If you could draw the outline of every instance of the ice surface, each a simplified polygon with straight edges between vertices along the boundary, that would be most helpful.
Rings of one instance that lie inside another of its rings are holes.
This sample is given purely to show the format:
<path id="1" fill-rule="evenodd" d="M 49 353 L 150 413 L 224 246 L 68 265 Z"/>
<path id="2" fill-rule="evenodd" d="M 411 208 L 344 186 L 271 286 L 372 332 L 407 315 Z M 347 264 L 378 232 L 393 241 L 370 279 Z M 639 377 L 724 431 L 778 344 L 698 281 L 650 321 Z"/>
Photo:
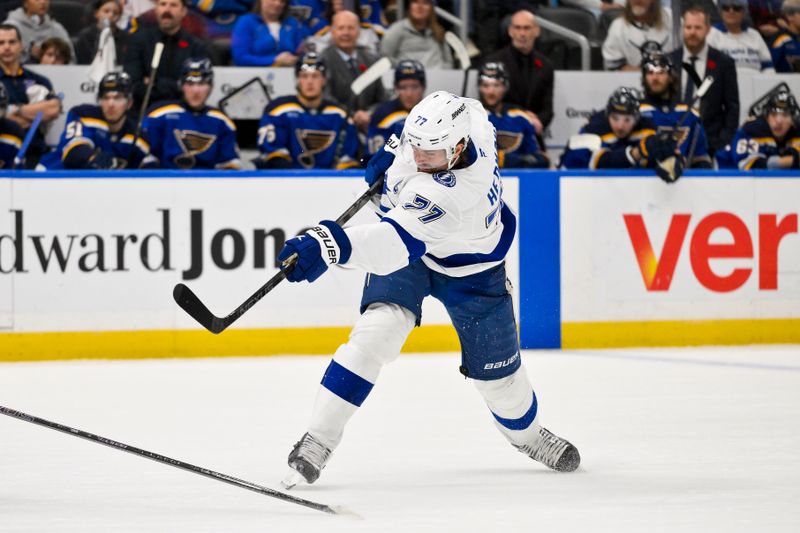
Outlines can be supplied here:
<path id="1" fill-rule="evenodd" d="M 555 474 L 517 452 L 500 436 L 475 389 L 458 372 L 457 354 L 405 355 L 385 369 L 372 394 L 348 428 L 344 440 L 316 485 L 295 489 L 293 494 L 330 505 L 343 504 L 365 517 L 362 521 L 322 514 L 24 422 L 0 416 L 0 532 L 421 532 L 676 532 L 800 532 L 800 347 L 750 347 L 738 348 L 539 352 L 525 352 L 524 360 L 537 391 L 543 425 L 577 444 L 584 461 L 577 474 Z M 327 357 L 273 357 L 263 358 L 0 364 L 0 404 L 276 489 L 286 472 L 285 457 L 303 432 Z"/>

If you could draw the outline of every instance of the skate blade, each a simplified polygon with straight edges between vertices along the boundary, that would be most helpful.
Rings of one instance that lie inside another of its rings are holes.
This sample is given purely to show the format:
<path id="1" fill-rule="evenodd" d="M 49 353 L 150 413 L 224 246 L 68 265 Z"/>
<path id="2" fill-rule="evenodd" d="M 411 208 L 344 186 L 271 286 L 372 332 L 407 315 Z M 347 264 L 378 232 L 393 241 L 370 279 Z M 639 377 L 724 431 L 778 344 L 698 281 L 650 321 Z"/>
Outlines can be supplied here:
<path id="1" fill-rule="evenodd" d="M 281 481 L 281 485 L 286 491 L 291 489 L 300 483 L 306 482 L 305 480 L 299 472 L 293 470 Z"/>

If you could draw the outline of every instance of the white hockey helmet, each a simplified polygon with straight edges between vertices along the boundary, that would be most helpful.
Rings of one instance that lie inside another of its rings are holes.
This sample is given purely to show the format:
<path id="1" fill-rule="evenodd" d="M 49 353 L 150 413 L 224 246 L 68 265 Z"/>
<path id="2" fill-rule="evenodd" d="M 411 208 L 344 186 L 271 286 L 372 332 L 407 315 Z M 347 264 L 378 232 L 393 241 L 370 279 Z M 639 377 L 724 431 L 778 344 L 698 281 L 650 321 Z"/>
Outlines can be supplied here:
<path id="1" fill-rule="evenodd" d="M 444 91 L 437 91 L 427 96 L 412 109 L 406 119 L 403 132 L 403 140 L 414 148 L 428 152 L 443 150 L 447 168 L 450 169 L 455 163 L 455 152 L 457 144 L 462 141 L 467 142 L 470 136 L 470 110 L 466 99 Z"/>

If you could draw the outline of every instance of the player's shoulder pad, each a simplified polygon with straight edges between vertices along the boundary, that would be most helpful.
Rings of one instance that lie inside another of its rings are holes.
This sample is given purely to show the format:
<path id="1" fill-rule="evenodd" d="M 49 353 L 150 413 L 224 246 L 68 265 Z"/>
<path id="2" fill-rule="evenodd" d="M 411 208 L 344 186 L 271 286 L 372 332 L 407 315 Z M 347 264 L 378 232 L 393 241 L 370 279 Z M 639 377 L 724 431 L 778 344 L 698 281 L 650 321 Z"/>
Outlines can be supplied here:
<path id="1" fill-rule="evenodd" d="M 640 104 L 639 109 L 642 114 L 655 112 L 656 108 L 652 104 L 644 102 Z"/>
<path id="2" fill-rule="evenodd" d="M 411 177 L 403 191 L 403 202 L 413 200 L 416 196 L 420 196 L 439 206 L 447 213 L 456 214 L 465 208 L 463 195 L 463 186 L 459 187 L 461 182 L 453 171 L 442 171 L 434 174 L 417 173 Z"/>
<path id="3" fill-rule="evenodd" d="M 19 124 L 11 120 L 4 118 L 0 119 L 0 142 L 4 142 L 15 146 L 20 149 L 22 141 L 25 136 L 25 132 Z"/>
<path id="4" fill-rule="evenodd" d="M 185 108 L 181 105 L 179 101 L 166 101 L 155 104 L 148 110 L 147 117 L 150 118 L 158 118 L 171 113 L 182 113 L 186 112 Z"/>
<path id="5" fill-rule="evenodd" d="M 525 110 L 517 106 L 509 105 L 505 110 L 506 115 L 512 118 L 516 118 L 523 119 L 527 122 L 534 126 L 534 124 L 529 115 Z"/>
<path id="6" fill-rule="evenodd" d="M 779 48 L 792 40 L 792 36 L 787 33 L 781 33 L 771 42 L 771 48 Z"/>
<path id="7" fill-rule="evenodd" d="M 274 100 L 266 106 L 264 113 L 266 115 L 275 116 L 279 116 L 289 112 L 303 112 L 304 110 L 297 99 L 295 95 L 285 95 Z"/>
<path id="8" fill-rule="evenodd" d="M 750 137 L 762 137 L 773 136 L 769 125 L 764 118 L 759 117 L 745 123 L 741 129 L 744 134 Z"/>
<path id="9" fill-rule="evenodd" d="M 321 114 L 335 114 L 341 116 L 342 118 L 346 118 L 347 114 L 345 110 L 339 105 L 331 100 L 323 99 L 323 100 L 320 106 Z"/>
<path id="10" fill-rule="evenodd" d="M 383 103 L 378 106 L 373 114 L 372 124 L 375 126 L 382 129 L 386 129 L 390 127 L 394 124 L 400 121 L 405 121 L 405 119 L 408 115 L 408 111 L 407 111 L 393 101 L 389 101 Z"/>
<path id="11" fill-rule="evenodd" d="M 226 125 L 231 131 L 236 131 L 236 126 L 234 122 L 223 112 L 217 108 L 211 107 L 206 110 L 206 115 L 210 117 L 214 118 L 220 121 Z"/>

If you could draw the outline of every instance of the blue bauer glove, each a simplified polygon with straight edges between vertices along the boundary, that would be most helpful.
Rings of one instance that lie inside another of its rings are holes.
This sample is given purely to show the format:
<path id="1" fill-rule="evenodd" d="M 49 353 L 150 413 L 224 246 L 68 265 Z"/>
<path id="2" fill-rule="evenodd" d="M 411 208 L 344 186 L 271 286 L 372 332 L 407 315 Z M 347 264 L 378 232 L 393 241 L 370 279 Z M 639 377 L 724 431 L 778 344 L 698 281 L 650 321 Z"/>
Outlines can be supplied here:
<path id="1" fill-rule="evenodd" d="M 385 144 L 383 148 L 374 154 L 369 160 L 366 165 L 365 174 L 365 180 L 370 187 L 379 179 L 384 175 L 395 159 L 396 151 L 399 147 L 400 143 L 396 135 L 392 134 Z"/>
<path id="2" fill-rule="evenodd" d="M 350 259 L 352 249 L 350 241 L 343 229 L 335 221 L 325 220 L 303 234 L 287 241 L 278 256 L 283 271 L 290 282 L 297 282 L 304 281 L 312 282 L 319 278 L 328 268 L 329 264 L 344 264 Z M 291 259 L 296 253 L 296 259 Z"/>

